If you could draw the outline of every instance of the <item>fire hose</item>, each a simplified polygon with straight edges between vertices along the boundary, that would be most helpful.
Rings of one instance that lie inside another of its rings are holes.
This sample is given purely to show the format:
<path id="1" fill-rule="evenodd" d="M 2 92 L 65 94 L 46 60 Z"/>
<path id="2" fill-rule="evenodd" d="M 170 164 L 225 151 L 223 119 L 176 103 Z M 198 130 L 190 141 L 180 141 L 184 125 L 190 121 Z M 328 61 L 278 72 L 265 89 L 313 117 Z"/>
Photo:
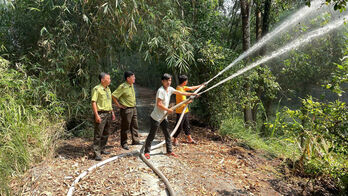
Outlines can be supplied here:
<path id="1" fill-rule="evenodd" d="M 291 50 L 300 46 L 308 43 L 312 40 L 327 33 L 336 28 L 344 24 L 344 20 L 339 19 L 309 33 L 295 40 L 290 43 L 267 56 L 263 58 L 240 70 L 209 88 L 202 92 L 198 93 L 204 86 L 201 87 L 194 92 L 200 95 L 242 74 L 267 61 L 285 53 Z M 166 186 L 170 196 L 174 196 L 175 194 L 168 180 L 164 175 L 145 158 L 143 153 L 144 149 L 144 143 L 140 151 L 135 151 L 128 153 L 121 154 L 101 162 L 91 167 L 79 175 L 72 184 L 69 190 L 67 195 L 70 196 L 72 195 L 76 184 L 84 177 L 89 173 L 105 164 L 120 158 L 129 156 L 133 156 L 139 154 L 141 159 L 162 179 Z M 171 134 L 172 137 L 175 133 L 183 118 L 184 113 L 188 105 L 186 105 L 175 128 Z M 178 104 L 171 108 L 173 110 L 177 108 L 195 98 L 196 97 L 192 96 L 190 98 Z M 206 85 L 212 81 L 215 78 L 220 75 L 228 69 L 224 69 L 211 79 L 204 84 Z M 151 148 L 155 149 L 159 147 L 164 144 L 163 140 L 161 143 L 156 145 Z M 167 114 L 165 114 L 160 122 L 161 123 L 165 118 Z M 229 66 L 229 68 L 237 62 L 236 61 Z M 242 58 L 239 58 L 238 61 L 242 60 Z M 347 13 L 344 17 L 348 17 Z"/>
<path id="2" fill-rule="evenodd" d="M 67 196 L 72 196 L 75 189 L 75 185 L 76 185 L 86 176 L 94 170 L 106 164 L 116 160 L 120 158 L 138 155 L 139 154 L 141 159 L 156 173 L 165 184 L 167 188 L 168 192 L 170 196 L 174 196 L 175 194 L 168 180 L 161 171 L 145 158 L 143 152 L 145 146 L 145 142 L 140 151 L 132 151 L 134 152 L 120 154 L 105 160 L 99 163 L 92 166 L 85 171 L 80 174 L 74 181 L 70 187 Z M 188 106 L 187 104 L 185 108 L 182 112 L 178 122 L 175 127 L 170 136 L 172 137 L 174 135 L 178 128 L 183 118 L 184 114 L 184 112 Z M 174 110 L 182 105 L 187 103 L 191 100 L 195 98 L 192 95 L 190 98 L 176 105 L 171 108 L 170 109 Z M 150 148 L 152 149 L 156 149 L 160 147 L 164 144 L 164 141 Z M 161 122 L 166 118 L 167 114 L 162 117 Z M 204 88 L 202 87 L 199 89 L 197 89 L 196 94 L 200 89 Z"/>

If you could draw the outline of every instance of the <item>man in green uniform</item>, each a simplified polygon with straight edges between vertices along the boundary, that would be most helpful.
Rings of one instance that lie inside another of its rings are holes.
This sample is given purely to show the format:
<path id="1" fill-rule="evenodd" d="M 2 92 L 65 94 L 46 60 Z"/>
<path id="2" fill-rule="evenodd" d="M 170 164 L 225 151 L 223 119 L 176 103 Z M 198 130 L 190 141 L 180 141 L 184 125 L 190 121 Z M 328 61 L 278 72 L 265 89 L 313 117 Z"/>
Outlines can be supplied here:
<path id="1" fill-rule="evenodd" d="M 95 121 L 94 139 L 93 148 L 95 156 L 95 160 L 99 161 L 102 160 L 101 154 L 110 154 L 110 152 L 106 152 L 104 148 L 107 142 L 110 131 L 112 120 L 115 120 L 115 116 L 113 111 L 112 106 L 111 92 L 109 87 L 111 80 L 109 74 L 105 73 L 101 73 L 99 76 L 100 84 L 96 86 L 92 89 L 92 107 L 94 115 Z"/>
<path id="2" fill-rule="evenodd" d="M 126 71 L 124 74 L 125 82 L 120 85 L 112 94 L 112 98 L 115 104 L 120 108 L 121 122 L 121 145 L 123 149 L 129 150 L 127 142 L 128 138 L 127 133 L 129 129 L 132 136 L 132 145 L 136 145 L 140 144 L 139 140 L 138 125 L 137 117 L 136 102 L 135 93 L 134 89 L 135 77 L 134 73 L 130 71 Z"/>

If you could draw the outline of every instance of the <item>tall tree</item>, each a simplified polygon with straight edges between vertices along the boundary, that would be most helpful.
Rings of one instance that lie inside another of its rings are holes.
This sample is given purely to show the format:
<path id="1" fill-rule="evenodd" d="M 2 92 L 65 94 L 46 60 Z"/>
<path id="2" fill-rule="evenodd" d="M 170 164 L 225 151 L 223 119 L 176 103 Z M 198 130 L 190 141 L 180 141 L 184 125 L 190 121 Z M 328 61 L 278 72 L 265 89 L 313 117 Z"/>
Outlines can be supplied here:
<path id="1" fill-rule="evenodd" d="M 276 81 L 272 81 L 273 76 L 271 72 L 268 67 L 264 67 L 262 68 L 257 69 L 257 72 L 259 80 L 257 81 L 258 85 L 257 84 L 256 94 L 258 98 L 258 102 L 254 103 L 252 111 L 253 119 L 255 122 L 256 120 L 257 112 L 259 104 L 258 105 L 259 101 L 261 101 L 265 109 L 265 111 L 266 115 L 267 116 L 263 115 L 263 120 L 266 120 L 266 117 L 269 116 L 271 107 L 272 99 L 269 98 L 274 96 L 269 96 L 268 97 L 269 93 L 265 93 L 267 83 L 272 83 Z M 271 6 L 272 0 L 264 0 L 263 9 L 263 14 L 262 11 L 262 7 L 261 9 L 262 4 L 261 0 L 259 0 L 255 2 L 256 7 L 255 11 L 256 19 L 256 39 L 257 41 L 267 34 L 269 30 Z M 259 53 L 260 56 L 264 55 L 266 51 L 266 47 L 263 47 Z M 262 76 L 269 76 L 269 78 L 267 79 L 262 78 Z M 264 82 L 267 81 L 269 82 Z"/>
<path id="2" fill-rule="evenodd" d="M 262 19 L 262 37 L 266 35 L 268 33 L 270 24 L 270 18 L 271 6 L 272 0 L 265 0 L 263 12 Z M 271 111 L 271 106 L 272 100 L 268 97 L 261 94 L 259 97 L 260 99 L 263 103 L 265 109 L 266 115 L 267 116 L 269 116 Z M 264 55 L 266 51 L 266 49 L 264 46 L 263 49 L 261 51 L 261 55 Z"/>
<path id="3" fill-rule="evenodd" d="M 265 0 L 264 5 L 264 9 L 262 23 L 262 36 L 266 35 L 268 33 L 269 29 L 270 16 L 271 6 L 272 0 Z"/>
<path id="4" fill-rule="evenodd" d="M 243 42 L 243 51 L 245 51 L 249 49 L 250 47 L 250 16 L 251 6 L 252 0 L 240 0 L 241 9 L 242 21 Z"/>
<path id="5" fill-rule="evenodd" d="M 242 27 L 243 37 L 242 41 L 243 45 L 243 51 L 247 51 L 250 47 L 250 15 L 252 0 L 240 0 L 241 9 L 242 21 Z M 244 111 L 244 119 L 245 123 L 249 123 L 253 121 L 252 112 L 251 107 L 249 103 L 245 103 L 244 106 L 243 113 Z M 245 90 L 246 90 L 247 94 L 250 94 L 250 86 L 247 81 L 244 86 Z"/>
<path id="6" fill-rule="evenodd" d="M 236 39 L 237 35 L 238 37 L 238 33 L 240 30 L 240 22 L 241 24 L 240 17 L 240 11 L 239 13 L 240 8 L 240 4 L 238 3 L 234 3 L 233 7 L 231 8 L 230 15 L 230 28 L 229 32 L 228 41 L 229 44 L 231 49 L 235 49 L 240 43 L 240 39 Z"/>
<path id="7" fill-rule="evenodd" d="M 256 0 L 255 3 L 256 8 L 255 9 L 255 13 L 256 29 L 255 27 L 256 39 L 257 41 L 261 39 L 262 33 L 262 13 L 261 4 L 261 0 Z"/>

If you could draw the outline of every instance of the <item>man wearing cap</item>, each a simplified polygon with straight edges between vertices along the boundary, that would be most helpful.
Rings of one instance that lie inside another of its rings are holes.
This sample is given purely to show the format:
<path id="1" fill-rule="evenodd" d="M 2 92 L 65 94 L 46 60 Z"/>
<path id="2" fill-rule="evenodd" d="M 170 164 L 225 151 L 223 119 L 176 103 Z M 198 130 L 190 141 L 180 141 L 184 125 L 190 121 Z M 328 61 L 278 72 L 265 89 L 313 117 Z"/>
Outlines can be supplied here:
<path id="1" fill-rule="evenodd" d="M 124 76 L 125 82 L 120 85 L 112 94 L 112 98 L 115 104 L 120 108 L 121 122 L 121 145 L 123 149 L 129 150 L 128 143 L 128 138 L 127 133 L 129 129 L 132 137 L 132 145 L 136 145 L 140 144 L 139 140 L 138 125 L 137 117 L 136 102 L 135 93 L 134 89 L 135 77 L 134 73 L 130 71 L 125 71 Z"/>
<path id="2" fill-rule="evenodd" d="M 99 76 L 100 84 L 96 86 L 92 89 L 92 97 L 91 99 L 92 103 L 92 107 L 94 115 L 94 123 L 95 127 L 94 134 L 94 139 L 93 148 L 95 156 L 95 160 L 102 161 L 101 154 L 110 154 L 110 152 L 105 151 L 105 147 L 107 142 L 110 131 L 112 120 L 115 120 L 115 116 L 112 107 L 111 91 L 109 87 L 111 81 L 110 74 L 102 72 Z"/>

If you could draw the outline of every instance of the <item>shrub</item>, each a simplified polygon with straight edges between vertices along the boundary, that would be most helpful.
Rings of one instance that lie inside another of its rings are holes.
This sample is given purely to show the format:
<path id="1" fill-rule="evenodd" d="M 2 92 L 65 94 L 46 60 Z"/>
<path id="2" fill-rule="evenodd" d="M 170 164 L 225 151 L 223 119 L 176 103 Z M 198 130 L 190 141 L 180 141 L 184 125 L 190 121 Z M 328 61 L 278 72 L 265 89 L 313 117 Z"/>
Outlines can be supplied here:
<path id="1" fill-rule="evenodd" d="M 296 144 L 301 154 L 298 160 L 298 168 L 302 170 L 302 172 L 315 175 L 320 174 L 325 174 L 330 175 L 339 181 L 343 187 L 347 185 L 347 173 L 348 163 L 347 156 L 348 150 L 347 146 L 348 114 L 346 103 L 337 100 L 334 102 L 325 103 L 316 101 L 311 97 L 302 100 L 302 107 L 297 110 L 291 110 L 285 107 L 283 114 L 279 119 L 272 123 L 268 123 L 267 127 L 271 129 L 277 129 L 277 131 L 282 133 Z"/>
<path id="2" fill-rule="evenodd" d="M 9 194 L 7 184 L 9 177 L 25 171 L 32 164 L 41 160 L 46 155 L 51 152 L 54 146 L 54 141 L 59 137 L 63 130 L 61 117 L 62 111 L 61 103 L 57 99 L 55 93 L 51 90 L 49 85 L 41 82 L 35 78 L 29 77 L 24 73 L 9 68 L 9 62 L 0 57 L 0 87 L 2 95 L 0 98 L 0 163 L 0 195 Z"/>

